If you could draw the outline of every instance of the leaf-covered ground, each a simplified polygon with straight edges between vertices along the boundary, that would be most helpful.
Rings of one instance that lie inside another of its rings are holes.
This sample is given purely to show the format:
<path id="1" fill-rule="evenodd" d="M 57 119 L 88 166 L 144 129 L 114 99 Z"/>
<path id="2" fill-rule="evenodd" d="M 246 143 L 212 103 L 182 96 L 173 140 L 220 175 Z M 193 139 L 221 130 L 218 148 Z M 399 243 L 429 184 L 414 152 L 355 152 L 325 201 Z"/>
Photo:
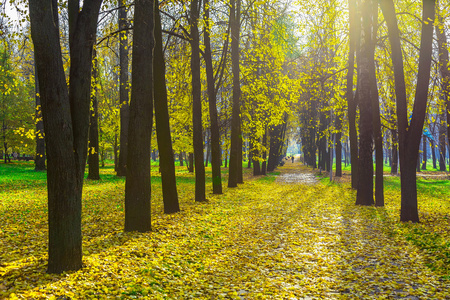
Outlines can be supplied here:
<path id="1" fill-rule="evenodd" d="M 26 183 L 19 180 L 2 182 L 0 169 L 0 245 L 0 298 L 39 299 L 51 298 L 68 299 L 144 298 L 151 299 L 392 299 L 450 299 L 449 262 L 450 255 L 449 220 L 450 205 L 445 197 L 432 188 L 419 191 L 422 224 L 398 224 L 398 181 L 392 179 L 386 183 L 386 208 L 358 207 L 354 205 L 354 193 L 347 184 L 337 184 L 302 180 L 302 173 L 310 171 L 298 164 L 288 164 L 278 170 L 279 178 L 298 176 L 300 183 L 293 180 L 275 180 L 275 175 L 261 178 L 254 178 L 234 189 L 225 189 L 225 194 L 218 196 L 208 195 L 209 203 L 198 204 L 193 201 L 193 176 L 178 168 L 178 184 L 182 212 L 172 215 L 163 215 L 158 173 L 154 173 L 152 215 L 153 232 L 145 234 L 123 232 L 124 180 L 113 177 L 111 169 L 103 169 L 103 180 L 99 182 L 86 181 L 83 206 L 83 237 L 84 267 L 81 271 L 58 275 L 45 274 L 47 225 L 45 181 L 39 179 Z"/>

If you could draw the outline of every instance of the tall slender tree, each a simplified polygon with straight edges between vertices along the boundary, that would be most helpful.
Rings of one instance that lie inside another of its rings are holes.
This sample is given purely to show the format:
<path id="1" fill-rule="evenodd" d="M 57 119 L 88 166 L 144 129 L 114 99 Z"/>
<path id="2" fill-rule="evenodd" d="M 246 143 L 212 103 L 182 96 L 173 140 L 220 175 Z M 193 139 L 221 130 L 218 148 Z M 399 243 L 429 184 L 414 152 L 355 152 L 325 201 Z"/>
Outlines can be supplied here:
<path id="1" fill-rule="evenodd" d="M 242 143 L 241 126 L 240 111 L 241 99 L 240 101 L 241 93 L 240 84 L 239 51 L 240 23 L 240 12 L 241 4 L 240 0 L 230 0 L 231 7 L 230 10 L 231 38 L 231 49 L 233 81 L 232 122 L 231 120 L 231 142 L 230 153 L 229 172 L 228 187 L 237 187 L 237 184 L 242 182 Z"/>
<path id="2" fill-rule="evenodd" d="M 370 205 L 374 204 L 373 195 L 373 163 L 372 154 L 373 132 L 372 108 L 371 93 L 371 68 L 370 63 L 373 52 L 371 49 L 372 38 L 371 5 L 371 0 L 362 0 L 362 42 L 360 56 L 358 59 L 358 97 L 360 105 L 360 124 L 358 174 L 358 183 L 356 204 L 363 205 Z"/>
<path id="3" fill-rule="evenodd" d="M 98 60 L 96 56 L 96 52 L 94 49 L 94 61 L 92 75 L 92 82 L 93 89 L 91 93 L 92 103 L 90 114 L 89 138 L 88 147 L 88 160 L 89 168 L 88 179 L 95 180 L 100 180 L 99 167 L 99 140 L 98 117 L 98 107 L 97 88 L 97 84 L 99 79 L 98 74 Z"/>
<path id="4" fill-rule="evenodd" d="M 383 167 L 384 169 L 383 158 L 383 138 L 381 128 L 380 109 L 375 62 L 375 49 L 377 42 L 378 20 L 378 0 L 370 0 L 368 8 L 371 17 L 372 37 L 370 41 L 369 67 L 370 87 L 370 94 L 372 109 L 373 135 L 375 147 L 375 159 L 376 163 L 375 178 L 375 206 L 384 206 Z"/>
<path id="5" fill-rule="evenodd" d="M 130 111 L 129 104 L 129 89 L 128 76 L 129 58 L 127 26 L 127 13 L 126 0 L 120 0 L 119 3 L 118 15 L 119 39 L 119 96 L 120 118 L 120 146 L 118 162 L 116 171 L 118 176 L 124 176 L 126 175 L 128 139 Z"/>
<path id="6" fill-rule="evenodd" d="M 444 29 L 445 24 L 445 20 L 442 13 L 438 7 L 437 14 L 438 18 L 438 22 L 436 24 L 436 32 L 438 44 L 439 54 L 439 69 L 441 77 L 441 84 L 446 111 L 447 133 L 448 145 L 450 145 L 450 126 L 447 125 L 450 124 L 450 64 L 448 46 L 447 37 L 446 33 Z"/>
<path id="7" fill-rule="evenodd" d="M 174 213 L 180 210 L 179 206 L 176 182 L 174 158 L 169 120 L 165 70 L 165 63 L 162 40 L 162 29 L 159 8 L 159 0 L 155 0 L 155 42 L 153 70 L 154 82 L 154 100 L 156 128 L 158 147 L 160 158 L 159 162 L 161 174 L 163 195 L 164 213 Z"/>
<path id="8" fill-rule="evenodd" d="M 36 104 L 35 121 L 36 131 L 35 129 L 36 141 L 35 166 L 35 171 L 41 171 L 46 170 L 45 159 L 45 151 L 44 128 L 44 124 L 42 116 L 42 112 L 40 96 L 37 69 L 35 65 L 35 94 Z"/>
<path id="9" fill-rule="evenodd" d="M 357 105 L 353 90 L 353 84 L 354 72 L 357 29 L 357 20 L 356 0 L 349 0 L 349 32 L 350 30 L 349 39 L 349 53 L 347 79 L 347 87 L 346 94 L 348 105 L 349 134 L 350 144 L 351 175 L 351 184 L 353 189 L 357 189 L 358 175 L 358 144 L 356 125 L 356 111 Z"/>
<path id="10" fill-rule="evenodd" d="M 211 126 L 210 130 L 211 140 L 211 158 L 212 176 L 213 194 L 222 194 L 221 172 L 220 170 L 221 160 L 220 137 L 218 118 L 216 93 L 212 57 L 210 34 L 210 23 L 209 18 L 210 7 L 209 0 L 204 0 L 204 17 L 205 27 L 204 33 L 205 55 L 205 60 L 207 80 L 207 87 L 209 106 L 210 120 Z"/>
<path id="11" fill-rule="evenodd" d="M 151 137 L 153 118 L 153 59 L 154 37 L 154 4 L 153 0 L 137 0 L 135 4 L 134 21 L 132 71 L 132 83 L 130 110 L 130 118 L 128 138 L 128 146 L 127 169 L 125 189 L 125 231 L 134 231 L 145 232 L 151 230 L 151 185 L 150 170 L 151 148 Z"/>
<path id="12" fill-rule="evenodd" d="M 199 0 L 192 0 L 190 10 L 191 48 L 191 62 L 192 84 L 193 108 L 193 142 L 194 152 L 195 174 L 196 181 L 195 186 L 195 201 L 200 202 L 206 201 L 205 188 L 205 172 L 203 152 L 203 140 L 201 96 L 201 82 L 200 59 L 200 44 L 198 24 L 199 20 L 200 2 Z"/>

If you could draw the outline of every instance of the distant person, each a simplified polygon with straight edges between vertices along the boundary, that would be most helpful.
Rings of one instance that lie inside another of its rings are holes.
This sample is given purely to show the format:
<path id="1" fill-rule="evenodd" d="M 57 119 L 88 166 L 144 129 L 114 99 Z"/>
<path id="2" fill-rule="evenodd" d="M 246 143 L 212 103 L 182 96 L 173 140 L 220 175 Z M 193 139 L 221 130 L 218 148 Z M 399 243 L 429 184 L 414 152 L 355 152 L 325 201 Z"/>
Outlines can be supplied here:
<path id="1" fill-rule="evenodd" d="M 293 164 L 294 162 L 294 156 L 292 154 L 291 158 Z"/>

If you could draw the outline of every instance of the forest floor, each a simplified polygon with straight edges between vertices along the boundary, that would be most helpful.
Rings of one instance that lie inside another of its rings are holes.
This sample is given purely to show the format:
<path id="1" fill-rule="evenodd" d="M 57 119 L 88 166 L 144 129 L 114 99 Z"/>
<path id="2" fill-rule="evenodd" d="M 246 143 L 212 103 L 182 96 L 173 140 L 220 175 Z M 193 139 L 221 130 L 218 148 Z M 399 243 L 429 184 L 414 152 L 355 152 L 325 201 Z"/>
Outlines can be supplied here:
<path id="1" fill-rule="evenodd" d="M 225 188 L 223 195 L 207 194 L 209 202 L 200 204 L 193 202 L 194 178 L 182 168 L 177 168 L 178 188 L 182 212 L 171 215 L 163 215 L 159 174 L 153 173 L 152 232 L 144 234 L 123 232 L 124 179 L 114 177 L 112 169 L 103 169 L 101 182 L 86 181 L 83 200 L 83 240 L 84 266 L 82 270 L 58 275 L 46 274 L 46 250 L 47 224 L 45 179 L 4 181 L 0 168 L 0 243 L 0 299 L 104 299 L 108 298 L 185 299 L 450 299 L 450 222 L 450 203 L 436 187 L 431 190 L 419 190 L 421 224 L 398 223 L 399 203 L 398 183 L 388 180 L 385 185 L 386 207 L 380 208 L 354 206 L 355 192 L 346 184 L 337 184 L 319 176 L 301 164 L 289 162 L 267 176 L 251 178 L 237 188 L 231 189 Z"/>

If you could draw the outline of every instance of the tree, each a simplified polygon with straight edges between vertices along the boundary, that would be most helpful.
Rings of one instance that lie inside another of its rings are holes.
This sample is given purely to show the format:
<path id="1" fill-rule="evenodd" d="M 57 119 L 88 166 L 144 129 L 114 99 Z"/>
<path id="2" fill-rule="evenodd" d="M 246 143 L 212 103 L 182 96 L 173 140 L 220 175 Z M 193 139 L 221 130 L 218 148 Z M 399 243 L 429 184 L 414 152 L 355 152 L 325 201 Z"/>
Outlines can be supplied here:
<path id="1" fill-rule="evenodd" d="M 153 59 L 154 37 L 154 4 L 153 0 L 137 0 L 135 4 L 134 21 L 132 71 L 132 83 L 130 110 L 130 119 L 128 137 L 127 171 L 125 189 L 125 231 L 134 231 L 145 232 L 151 230 L 151 181 L 150 177 L 151 137 L 153 118 Z"/>
<path id="2" fill-rule="evenodd" d="M 378 22 L 378 2 L 373 0 L 368 3 L 369 16 L 370 14 L 372 21 L 372 37 L 369 45 L 370 49 L 369 60 L 369 70 L 370 90 L 370 94 L 372 110 L 372 121 L 373 135 L 375 147 L 375 157 L 376 167 L 375 176 L 376 174 L 375 183 L 375 206 L 384 206 L 383 167 L 384 169 L 383 156 L 383 139 L 381 127 L 379 97 L 375 64 L 375 49 L 377 40 Z"/>
<path id="3" fill-rule="evenodd" d="M 205 27 L 204 33 L 205 55 L 205 60 L 207 80 L 207 87 L 209 106 L 211 128 L 210 129 L 211 140 L 210 144 L 211 152 L 212 182 L 214 194 L 222 194 L 221 172 L 220 170 L 221 160 L 220 137 L 218 118 L 217 107 L 216 91 L 211 48 L 209 16 L 210 7 L 209 0 L 204 0 L 204 13 Z M 228 43 L 224 47 L 224 54 L 226 50 Z M 222 65 L 226 65 L 224 61 Z"/>
<path id="4" fill-rule="evenodd" d="M 400 221 L 406 221 L 419 222 L 417 203 L 416 166 L 426 111 L 430 74 L 432 49 L 433 29 L 433 25 L 435 13 L 435 0 L 423 0 L 423 6 L 422 25 L 421 34 L 420 51 L 416 89 L 413 112 L 410 123 L 408 125 L 406 88 L 404 75 L 402 51 L 396 14 L 393 0 L 380 0 L 381 8 L 388 27 L 388 34 L 391 47 L 391 57 L 394 70 L 396 100 L 397 102 L 397 117 L 399 137 L 399 153 L 401 173 L 401 208 Z"/>
<path id="5" fill-rule="evenodd" d="M 441 77 L 441 87 L 442 89 L 446 112 L 447 133 L 447 137 L 450 147 L 450 126 L 447 124 L 450 124 L 450 65 L 447 36 L 444 29 L 445 23 L 444 18 L 440 9 L 438 7 L 438 21 L 436 24 L 436 32 L 438 44 L 439 54 L 439 69 Z M 440 169 L 445 171 L 445 162 L 442 167 L 440 160 Z M 441 134 L 440 137 L 441 140 Z"/>
<path id="6" fill-rule="evenodd" d="M 237 183 L 242 183 L 242 146 L 241 123 L 240 117 L 241 93 L 240 84 L 239 51 L 240 21 L 240 16 L 241 0 L 231 0 L 230 16 L 231 32 L 231 53 L 233 80 L 233 95 L 232 110 L 231 133 L 231 142 L 228 187 L 237 187 Z"/>
<path id="7" fill-rule="evenodd" d="M 199 20 L 200 0 L 192 0 L 190 8 L 190 25 L 191 31 L 190 35 L 191 39 L 191 61 L 192 83 L 193 111 L 193 144 L 194 152 L 195 174 L 195 202 L 202 202 L 206 201 L 205 188 L 205 170 L 203 158 L 202 108 L 201 101 L 201 81 L 200 58 L 200 42 L 198 24 Z"/>
<path id="8" fill-rule="evenodd" d="M 94 52 L 94 62 L 92 74 L 92 91 L 91 95 L 92 101 L 92 105 L 90 113 L 89 140 L 88 159 L 89 168 L 88 179 L 95 180 L 100 180 L 99 169 L 99 142 L 98 119 L 98 90 L 97 85 L 99 80 L 98 75 L 98 62 L 95 50 Z"/>
<path id="9" fill-rule="evenodd" d="M 353 91 L 353 84 L 355 57 L 357 34 L 357 21 L 356 0 L 349 0 L 349 53 L 347 77 L 347 85 L 346 94 L 348 105 L 349 134 L 350 144 L 351 173 L 352 188 L 356 189 L 358 185 L 358 141 L 356 127 L 356 123 L 357 103 Z"/>
<path id="10" fill-rule="evenodd" d="M 164 213 L 174 213 L 180 211 L 178 200 L 175 172 L 174 157 L 172 146 L 169 118 L 165 73 L 165 61 L 163 52 L 161 20 L 159 9 L 159 1 L 155 0 L 155 43 L 153 68 L 154 86 L 154 102 L 158 148 L 160 155 L 160 167 L 162 182 L 164 209 Z"/>
<path id="11" fill-rule="evenodd" d="M 56 0 L 29 0 L 31 31 L 34 47 L 44 122 L 46 147 L 48 156 L 47 173 L 49 224 L 48 273 L 60 273 L 64 271 L 81 269 L 82 263 L 81 222 L 81 201 L 84 173 L 87 154 L 89 119 L 90 95 L 93 45 L 95 38 L 98 15 L 102 0 L 85 0 L 81 9 L 78 0 L 69 0 L 68 5 L 69 19 L 70 67 L 69 88 L 67 87 L 63 65 L 59 35 L 58 8 Z"/>
<path id="12" fill-rule="evenodd" d="M 41 103 L 39 91 L 37 68 L 35 66 L 35 98 L 36 103 L 35 122 L 36 149 L 35 158 L 35 171 L 41 171 L 46 170 L 45 159 L 45 150 L 44 129 L 44 125 L 42 115 Z"/>
<path id="13" fill-rule="evenodd" d="M 119 0 L 118 25 L 120 31 L 119 36 L 119 71 L 120 75 L 119 80 L 119 96 L 120 118 L 120 149 L 117 168 L 117 176 L 125 176 L 126 174 L 127 159 L 128 155 L 127 151 L 128 147 L 128 137 L 130 117 L 129 98 L 128 68 L 129 64 L 128 53 L 128 37 L 126 29 L 127 29 L 127 15 L 126 0 Z"/>

